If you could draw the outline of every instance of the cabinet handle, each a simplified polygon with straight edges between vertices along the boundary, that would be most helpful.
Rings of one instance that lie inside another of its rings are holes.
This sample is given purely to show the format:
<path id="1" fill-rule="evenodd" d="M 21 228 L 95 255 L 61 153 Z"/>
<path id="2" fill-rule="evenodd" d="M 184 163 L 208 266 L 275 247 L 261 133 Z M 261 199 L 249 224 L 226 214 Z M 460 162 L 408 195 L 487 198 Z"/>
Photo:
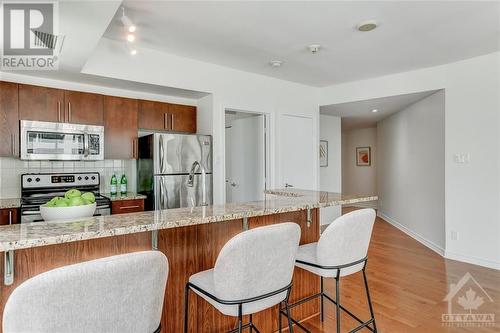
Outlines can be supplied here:
<path id="1" fill-rule="evenodd" d="M 68 102 L 68 121 L 66 122 L 71 122 L 71 104 L 72 103 Z"/>
<path id="2" fill-rule="evenodd" d="M 13 211 L 9 210 L 9 225 L 13 224 L 12 223 L 12 212 Z"/>
<path id="3" fill-rule="evenodd" d="M 166 112 L 164 115 L 164 129 L 168 129 L 168 115 Z"/>
<path id="4" fill-rule="evenodd" d="M 124 206 L 118 208 L 120 209 L 129 209 L 140 208 L 140 206 L 138 205 L 134 205 L 130 206 Z"/>
<path id="5" fill-rule="evenodd" d="M 61 122 L 61 102 L 59 101 L 57 102 L 58 112 L 58 122 Z"/>
<path id="6" fill-rule="evenodd" d="M 174 114 L 171 114 L 171 130 L 174 130 Z"/>

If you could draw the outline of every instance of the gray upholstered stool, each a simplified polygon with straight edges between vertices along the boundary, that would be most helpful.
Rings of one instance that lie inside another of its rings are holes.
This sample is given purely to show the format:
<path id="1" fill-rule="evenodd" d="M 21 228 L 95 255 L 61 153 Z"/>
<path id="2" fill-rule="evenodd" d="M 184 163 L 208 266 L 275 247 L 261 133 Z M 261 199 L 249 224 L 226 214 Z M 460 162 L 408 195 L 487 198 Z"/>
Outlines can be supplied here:
<path id="1" fill-rule="evenodd" d="M 344 311 L 361 324 L 349 332 L 355 332 L 365 327 L 373 332 L 377 331 L 365 270 L 367 261 L 367 254 L 376 214 L 373 209 L 361 209 L 346 214 L 333 221 L 325 230 L 317 243 L 312 243 L 300 246 L 297 256 L 296 266 L 320 276 L 321 280 L 321 292 L 288 306 L 291 308 L 318 297 L 321 297 L 320 310 L 321 321 L 324 321 L 324 298 L 334 303 L 336 307 L 336 321 L 337 333 L 340 333 L 340 310 Z M 360 319 L 350 311 L 340 304 L 340 278 L 362 271 L 371 318 L 366 321 Z M 324 292 L 323 278 L 334 278 L 336 282 L 336 295 L 335 300 Z M 306 328 L 292 318 L 293 322 L 303 330 L 309 332 Z M 283 309 L 279 312 L 284 314 Z"/>
<path id="2" fill-rule="evenodd" d="M 230 332 L 242 332 L 243 329 L 250 328 L 250 332 L 254 331 L 259 332 L 252 320 L 252 314 L 284 302 L 284 311 L 288 314 L 288 298 L 291 290 L 293 270 L 300 238 L 300 227 L 294 223 L 282 223 L 274 225 L 256 228 L 240 233 L 227 242 L 220 252 L 213 269 L 200 272 L 191 276 L 185 290 L 185 320 L 184 331 L 188 332 L 188 312 L 189 290 L 192 290 L 212 305 L 224 315 L 238 317 L 238 328 Z M 249 323 L 242 325 L 242 315 L 249 315 Z M 290 332 L 293 332 L 291 321 L 289 321 Z"/>
<path id="3" fill-rule="evenodd" d="M 163 303 L 168 271 L 168 262 L 166 256 L 157 251 L 146 251 L 114 256 L 63 267 L 40 274 L 26 281 L 14 290 L 6 303 L 3 316 L 3 333 L 33 332 L 40 333 L 147 333 L 159 332 Z"/>

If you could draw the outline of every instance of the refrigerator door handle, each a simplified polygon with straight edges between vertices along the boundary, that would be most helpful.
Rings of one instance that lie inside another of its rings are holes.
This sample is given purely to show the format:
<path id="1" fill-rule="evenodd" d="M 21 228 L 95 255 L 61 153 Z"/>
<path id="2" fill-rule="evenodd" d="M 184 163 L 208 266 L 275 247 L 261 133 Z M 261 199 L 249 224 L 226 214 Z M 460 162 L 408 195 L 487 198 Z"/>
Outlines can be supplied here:
<path id="1" fill-rule="evenodd" d="M 160 167 L 159 173 L 163 173 L 164 169 L 163 165 L 164 161 L 164 141 L 163 135 L 160 135 L 159 138 L 159 169 Z"/>

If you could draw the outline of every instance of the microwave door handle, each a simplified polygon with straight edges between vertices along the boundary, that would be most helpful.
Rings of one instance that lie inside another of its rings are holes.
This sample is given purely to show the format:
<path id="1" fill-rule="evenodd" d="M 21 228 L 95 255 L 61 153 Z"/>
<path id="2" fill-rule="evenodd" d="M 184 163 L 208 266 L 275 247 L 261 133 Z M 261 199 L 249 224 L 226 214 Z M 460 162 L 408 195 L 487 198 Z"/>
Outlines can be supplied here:
<path id="1" fill-rule="evenodd" d="M 85 158 L 88 157 L 89 153 L 89 137 L 88 133 L 84 133 L 84 156 Z"/>

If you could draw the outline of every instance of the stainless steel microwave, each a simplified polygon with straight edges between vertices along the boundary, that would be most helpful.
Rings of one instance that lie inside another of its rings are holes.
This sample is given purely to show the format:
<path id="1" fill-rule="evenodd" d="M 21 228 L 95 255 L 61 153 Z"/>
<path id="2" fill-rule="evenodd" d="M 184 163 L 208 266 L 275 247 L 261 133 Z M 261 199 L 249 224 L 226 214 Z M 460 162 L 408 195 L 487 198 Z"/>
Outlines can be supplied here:
<path id="1" fill-rule="evenodd" d="M 21 120 L 21 130 L 20 134 L 21 152 L 21 160 L 104 160 L 104 127 L 100 126 L 73 124 Z"/>

